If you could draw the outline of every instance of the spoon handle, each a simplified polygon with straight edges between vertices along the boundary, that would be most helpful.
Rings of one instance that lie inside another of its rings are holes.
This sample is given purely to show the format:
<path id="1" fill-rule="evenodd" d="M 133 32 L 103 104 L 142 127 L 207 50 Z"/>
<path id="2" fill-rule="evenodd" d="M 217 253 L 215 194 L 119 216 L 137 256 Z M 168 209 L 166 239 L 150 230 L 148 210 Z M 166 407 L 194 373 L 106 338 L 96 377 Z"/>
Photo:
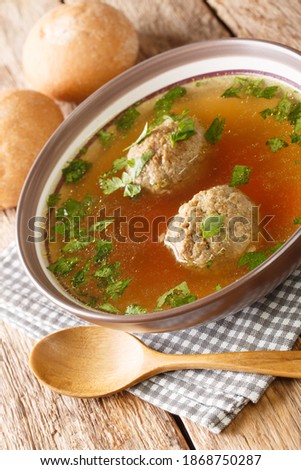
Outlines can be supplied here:
<path id="1" fill-rule="evenodd" d="M 215 354 L 178 355 L 172 354 L 162 354 L 165 358 L 165 365 L 162 363 L 162 371 L 182 369 L 212 369 L 245 372 L 283 377 L 296 378 L 301 378 L 301 351 L 249 351 L 247 352 L 219 353 Z"/>

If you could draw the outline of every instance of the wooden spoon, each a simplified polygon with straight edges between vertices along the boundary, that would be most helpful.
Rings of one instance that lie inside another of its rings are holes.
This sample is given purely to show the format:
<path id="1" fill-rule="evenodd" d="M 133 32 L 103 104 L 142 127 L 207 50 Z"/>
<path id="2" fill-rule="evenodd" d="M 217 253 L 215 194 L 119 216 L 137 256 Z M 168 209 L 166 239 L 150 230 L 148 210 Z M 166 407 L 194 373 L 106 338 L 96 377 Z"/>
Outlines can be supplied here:
<path id="1" fill-rule="evenodd" d="M 105 328 L 98 326 L 80 326 L 66 329 L 50 334 L 37 343 L 31 352 L 30 361 L 30 366 L 37 378 L 42 382 L 57 392 L 66 395 L 84 398 L 99 397 L 116 393 L 148 378 L 163 372 L 180 369 L 216 369 L 255 373 L 294 378 L 301 378 L 301 351 L 259 351 L 213 354 L 178 355 L 160 353 L 149 348 L 136 338 L 124 332 Z"/>

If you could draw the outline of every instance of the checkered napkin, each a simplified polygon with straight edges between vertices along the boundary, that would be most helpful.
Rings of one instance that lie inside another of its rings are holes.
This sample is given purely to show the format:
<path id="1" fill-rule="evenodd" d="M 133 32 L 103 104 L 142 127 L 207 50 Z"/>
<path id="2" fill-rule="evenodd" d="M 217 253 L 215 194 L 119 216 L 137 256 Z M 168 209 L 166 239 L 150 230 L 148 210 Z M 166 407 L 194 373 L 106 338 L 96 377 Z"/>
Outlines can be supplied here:
<path id="1" fill-rule="evenodd" d="M 240 312 L 225 319 L 197 327 L 175 332 L 137 335 L 150 347 L 166 353 L 207 353 L 252 350 L 286 350 L 291 349 L 301 331 L 301 270 L 297 269 L 288 280 L 266 297 Z M 189 370 L 166 373 L 148 380 L 130 389 L 130 392 L 147 401 L 170 412 L 193 420 L 208 428 L 211 432 L 218 433 L 226 427 L 249 401 L 256 403 L 273 379 L 271 377 L 223 371 L 201 370 Z M 0 255 L 0 278 L 1 292 L 0 317 L 24 331 L 33 338 L 37 339 L 56 330 L 85 323 L 53 304 L 36 289 L 24 271 L 14 244 Z"/>

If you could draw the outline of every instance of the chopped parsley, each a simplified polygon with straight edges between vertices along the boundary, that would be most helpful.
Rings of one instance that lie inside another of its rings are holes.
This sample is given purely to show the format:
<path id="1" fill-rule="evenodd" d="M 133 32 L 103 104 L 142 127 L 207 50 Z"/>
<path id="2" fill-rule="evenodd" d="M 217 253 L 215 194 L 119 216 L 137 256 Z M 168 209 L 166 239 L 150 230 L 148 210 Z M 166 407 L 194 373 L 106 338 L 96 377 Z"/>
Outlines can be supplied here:
<path id="1" fill-rule="evenodd" d="M 300 223 L 301 225 L 301 217 L 296 217 L 298 218 L 293 219 L 293 224 L 299 225 Z"/>
<path id="2" fill-rule="evenodd" d="M 47 202 L 47 206 L 50 207 L 55 207 L 59 201 L 61 196 L 59 193 L 53 193 L 48 196 Z"/>
<path id="3" fill-rule="evenodd" d="M 121 313 L 119 309 L 116 307 L 109 303 L 104 303 L 100 305 L 99 304 L 99 309 L 101 309 L 109 313 L 118 314 L 120 314 Z"/>
<path id="4" fill-rule="evenodd" d="M 127 307 L 125 311 L 125 315 L 138 315 L 147 313 L 147 309 L 136 304 L 132 304 L 128 306 Z"/>
<path id="5" fill-rule="evenodd" d="M 250 179 L 251 172 L 251 168 L 247 166 L 243 165 L 235 165 L 232 172 L 231 180 L 229 186 L 232 187 L 240 186 L 248 183 Z"/>
<path id="6" fill-rule="evenodd" d="M 150 135 L 151 131 L 151 130 L 148 125 L 148 123 L 147 121 L 141 133 L 136 140 L 136 141 L 129 146 L 124 149 L 124 151 L 126 151 L 133 147 L 133 146 L 138 145 L 149 135 Z"/>
<path id="7" fill-rule="evenodd" d="M 55 262 L 51 264 L 46 268 L 54 274 L 58 274 L 64 276 L 68 275 L 73 269 L 80 260 L 80 258 L 74 257 L 76 258 L 71 258 L 61 257 Z"/>
<path id="8" fill-rule="evenodd" d="M 220 116 L 217 116 L 212 122 L 207 130 L 206 129 L 205 136 L 206 140 L 213 144 L 215 144 L 221 139 L 225 123 L 225 118 L 220 118 Z"/>
<path id="9" fill-rule="evenodd" d="M 109 147 L 111 144 L 114 138 L 114 133 L 107 131 L 106 131 L 102 129 L 103 130 L 101 130 L 97 132 L 97 136 L 100 140 L 102 145 L 105 149 Z"/>
<path id="10" fill-rule="evenodd" d="M 81 250 L 91 244 L 92 240 L 80 241 L 82 240 L 76 239 L 74 238 L 65 244 L 61 250 L 64 253 L 72 253 Z"/>
<path id="11" fill-rule="evenodd" d="M 83 268 L 76 273 L 73 277 L 71 281 L 73 287 L 76 287 L 74 288 L 81 286 L 85 284 L 90 280 L 86 278 L 86 274 L 87 274 L 90 267 L 90 262 L 87 262 Z"/>
<path id="12" fill-rule="evenodd" d="M 277 86 L 265 86 L 263 79 L 253 79 L 241 77 L 235 77 L 232 86 L 225 90 L 221 97 L 228 98 L 233 97 L 240 98 L 244 95 L 251 95 L 257 98 L 261 98 L 270 99 L 274 97 L 278 91 L 279 87 Z"/>
<path id="13" fill-rule="evenodd" d="M 76 159 L 69 163 L 69 165 L 62 170 L 62 171 L 66 184 L 75 183 L 82 179 L 82 178 L 87 172 L 91 167 L 92 165 L 91 163 L 85 160 L 80 159 Z"/>
<path id="14" fill-rule="evenodd" d="M 135 107 L 136 106 L 133 106 L 129 108 L 116 120 L 116 127 L 118 131 L 129 131 L 140 114 Z"/>
<path id="15" fill-rule="evenodd" d="M 178 127 L 177 131 L 176 131 L 170 135 L 170 138 L 172 147 L 175 147 L 174 146 L 177 141 L 181 141 L 189 139 L 192 136 L 196 133 L 195 128 L 195 123 L 193 118 L 189 117 L 185 117 L 185 118 L 178 122 Z"/>
<path id="16" fill-rule="evenodd" d="M 292 103 L 287 97 L 283 97 L 276 106 L 275 108 L 267 108 L 260 112 L 260 114 L 265 120 L 267 116 L 273 116 L 277 121 L 281 122 L 288 118 L 289 115 L 292 107 Z"/>
<path id="17" fill-rule="evenodd" d="M 263 252 L 249 252 L 244 254 L 240 259 L 237 265 L 241 267 L 247 265 L 250 270 L 254 269 L 264 262 L 268 257 L 270 255 L 277 251 L 283 244 L 284 243 L 278 243 L 278 244 L 271 248 Z"/>
<path id="18" fill-rule="evenodd" d="M 298 103 L 294 103 L 288 115 L 288 119 L 289 121 L 292 125 L 296 125 L 298 120 L 301 120 L 301 102 L 296 102 Z"/>
<path id="19" fill-rule="evenodd" d="M 222 288 L 221 284 L 218 283 L 215 287 L 216 292 L 217 291 L 220 291 Z"/>
<path id="20" fill-rule="evenodd" d="M 186 281 L 184 281 L 175 287 L 171 289 L 158 298 L 157 303 L 157 308 L 160 308 L 164 306 L 177 307 L 194 301 L 198 298 L 191 293 Z"/>
<path id="21" fill-rule="evenodd" d="M 123 196 L 133 198 L 141 192 L 141 186 L 134 182 L 135 178 L 139 176 L 145 165 L 152 157 L 154 155 L 152 151 L 148 150 L 140 156 L 131 160 L 127 160 L 128 165 L 129 167 L 128 172 L 123 172 L 121 177 L 115 177 L 104 179 L 100 179 L 100 183 L 104 193 L 107 195 L 112 193 L 121 188 L 124 188 Z"/>
<path id="22" fill-rule="evenodd" d="M 269 139 L 266 143 L 267 147 L 268 145 L 269 147 L 273 153 L 275 153 L 283 148 L 288 147 L 288 143 L 284 140 L 280 138 L 276 137 Z"/>
<path id="23" fill-rule="evenodd" d="M 128 160 L 128 164 L 129 168 L 128 173 L 132 179 L 133 180 L 139 176 L 147 162 L 154 156 L 154 152 L 150 151 L 152 150 L 148 150 L 141 155 L 141 156 Z"/>
<path id="24" fill-rule="evenodd" d="M 83 201 L 78 201 L 72 198 L 67 199 L 57 211 L 56 214 L 57 218 L 64 217 L 82 217 L 88 214 L 90 211 L 94 202 L 94 198 L 90 195 L 86 195 L 82 200 Z"/>
<path id="25" fill-rule="evenodd" d="M 175 86 L 177 87 L 172 88 L 165 93 L 161 98 L 157 100 L 154 106 L 155 112 L 156 110 L 156 114 L 153 125 L 158 125 L 164 121 L 164 115 L 168 114 L 176 100 L 184 96 L 187 92 L 185 88 L 180 86 Z"/>
<path id="26" fill-rule="evenodd" d="M 119 280 L 109 285 L 105 290 L 105 294 L 113 300 L 115 300 L 122 295 L 132 280 L 130 277 L 129 279 Z"/>
<path id="27" fill-rule="evenodd" d="M 115 262 L 113 263 L 108 265 L 104 265 L 97 270 L 94 274 L 94 277 L 101 280 L 106 280 L 107 283 L 113 283 L 117 279 L 120 274 L 120 262 Z"/>
<path id="28" fill-rule="evenodd" d="M 96 232 L 94 231 L 101 232 L 104 230 L 114 222 L 114 219 L 104 219 L 100 221 L 99 221 L 94 224 L 91 225 L 89 229 L 90 232 Z"/>
<path id="29" fill-rule="evenodd" d="M 214 214 L 206 217 L 202 222 L 202 234 L 203 238 L 207 238 L 216 236 L 220 234 L 221 227 L 223 226 L 224 222 L 224 216 L 222 215 Z"/>
<path id="30" fill-rule="evenodd" d="M 96 243 L 95 249 L 96 253 L 94 257 L 93 258 L 94 262 L 98 263 L 104 259 L 111 253 L 113 246 L 112 242 L 105 240 L 97 240 Z"/>

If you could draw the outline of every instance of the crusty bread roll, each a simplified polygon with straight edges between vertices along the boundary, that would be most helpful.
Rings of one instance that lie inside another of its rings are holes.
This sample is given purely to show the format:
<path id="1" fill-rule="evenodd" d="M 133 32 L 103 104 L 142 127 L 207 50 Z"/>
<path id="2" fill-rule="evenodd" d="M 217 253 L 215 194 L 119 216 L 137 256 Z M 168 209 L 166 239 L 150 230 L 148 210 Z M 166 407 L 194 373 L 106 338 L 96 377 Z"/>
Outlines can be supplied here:
<path id="1" fill-rule="evenodd" d="M 134 64 L 136 60 L 139 46 L 137 35 L 132 25 L 124 14 L 109 5 L 94 0 L 86 3 L 63 4 L 50 11 L 41 18 L 30 31 L 24 46 L 23 55 L 23 66 L 25 74 L 33 87 L 59 100 L 80 102 L 105 83 Z"/>
<path id="2" fill-rule="evenodd" d="M 19 195 L 25 179 L 31 166 L 39 152 L 48 139 L 63 120 L 63 116 L 59 108 L 52 99 L 38 92 L 26 90 L 11 90 L 0 93 L 0 209 L 17 206 Z"/>

